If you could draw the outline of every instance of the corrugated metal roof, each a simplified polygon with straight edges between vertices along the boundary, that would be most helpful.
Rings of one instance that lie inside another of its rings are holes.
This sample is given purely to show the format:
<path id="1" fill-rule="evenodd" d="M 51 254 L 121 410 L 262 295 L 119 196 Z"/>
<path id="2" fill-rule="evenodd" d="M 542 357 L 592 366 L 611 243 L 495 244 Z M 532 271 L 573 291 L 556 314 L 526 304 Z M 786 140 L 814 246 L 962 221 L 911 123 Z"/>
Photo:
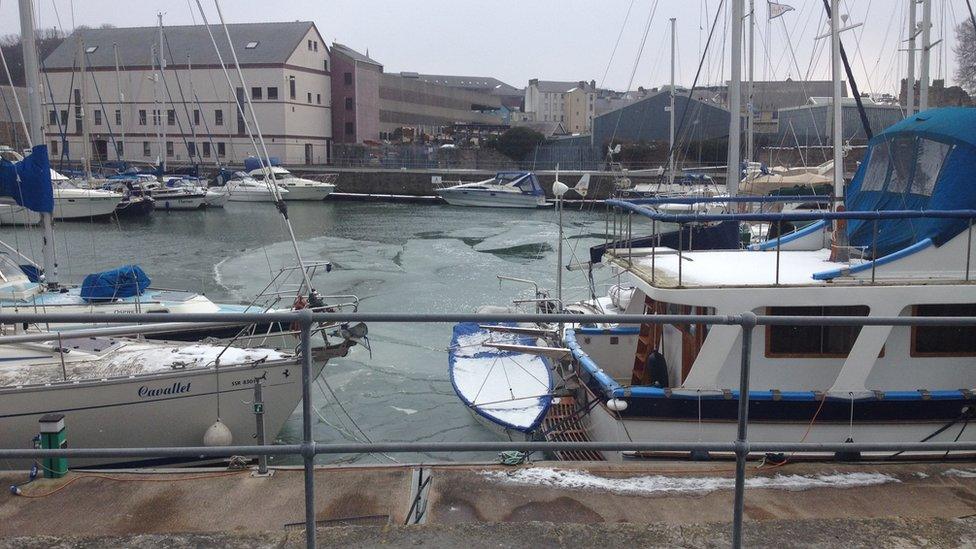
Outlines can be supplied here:
<path id="1" fill-rule="evenodd" d="M 496 95 L 523 95 L 523 90 L 514 87 L 493 77 L 449 75 L 423 74 L 419 74 L 418 77 L 425 82 L 444 85 L 452 87 L 483 90 Z"/>
<path id="2" fill-rule="evenodd" d="M 118 45 L 120 63 L 125 67 L 150 65 L 151 46 L 158 43 L 158 27 L 132 27 L 127 28 L 106 28 L 77 30 L 43 61 L 43 69 L 70 69 L 77 64 L 78 39 L 83 40 L 87 53 L 87 62 L 89 67 L 115 67 L 113 44 Z M 241 64 L 284 63 L 291 55 L 314 23 L 300 22 L 246 23 L 228 24 L 228 29 Z M 164 26 L 163 30 L 168 49 L 164 44 L 164 53 L 168 63 L 184 64 L 188 52 L 192 64 L 215 65 L 219 62 L 205 25 L 184 25 L 180 26 Z M 226 64 L 231 62 L 230 52 L 223 29 L 218 25 L 210 25 Z M 254 41 L 257 45 L 252 48 L 245 47 Z"/>

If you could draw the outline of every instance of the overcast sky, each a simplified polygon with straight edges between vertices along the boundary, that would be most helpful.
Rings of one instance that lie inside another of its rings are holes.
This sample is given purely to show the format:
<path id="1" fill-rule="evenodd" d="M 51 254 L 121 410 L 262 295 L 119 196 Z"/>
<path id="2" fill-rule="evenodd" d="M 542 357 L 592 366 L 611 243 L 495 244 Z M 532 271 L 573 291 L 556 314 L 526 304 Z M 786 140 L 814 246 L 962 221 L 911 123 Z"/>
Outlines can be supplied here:
<path id="1" fill-rule="evenodd" d="M 677 18 L 678 85 L 691 85 L 719 0 L 277 0 L 224 0 L 221 5 L 228 22 L 312 20 L 328 42 L 337 41 L 369 54 L 385 65 L 385 70 L 464 75 L 493 76 L 520 88 L 531 78 L 558 80 L 595 80 L 606 87 L 620 89 L 662 85 L 669 81 L 669 17 Z M 796 10 L 768 23 L 766 0 L 756 0 L 756 79 L 829 78 L 829 40 L 814 41 L 814 37 L 826 30 L 822 0 L 784 0 Z M 865 24 L 843 34 L 861 91 L 880 92 L 894 91 L 907 66 L 906 53 L 898 51 L 906 36 L 908 0 L 843 0 L 849 24 Z M 164 12 L 164 24 L 189 24 L 200 20 L 193 0 L 36 0 L 40 27 L 60 26 L 67 32 L 75 25 L 153 26 L 157 10 Z M 952 29 L 967 16 L 965 0 L 933 0 L 933 42 L 945 35 L 945 40 L 933 49 L 932 76 L 952 79 L 954 34 Z M 728 4 L 727 0 L 703 68 L 702 83 L 716 83 L 728 79 Z M 0 8 L 0 33 L 19 33 L 16 1 L 8 0 Z M 213 0 L 203 0 L 204 7 L 213 15 Z M 642 55 L 637 56 L 648 27 Z"/>

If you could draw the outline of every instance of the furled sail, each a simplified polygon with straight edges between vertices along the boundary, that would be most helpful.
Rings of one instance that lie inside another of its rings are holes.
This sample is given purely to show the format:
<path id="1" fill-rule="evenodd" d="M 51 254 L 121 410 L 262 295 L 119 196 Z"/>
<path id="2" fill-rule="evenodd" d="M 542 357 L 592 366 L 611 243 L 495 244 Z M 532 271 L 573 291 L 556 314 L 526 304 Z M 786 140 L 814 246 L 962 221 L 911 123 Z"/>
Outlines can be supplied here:
<path id="1" fill-rule="evenodd" d="M 11 197 L 19 205 L 36 212 L 52 213 L 54 209 L 50 162 L 46 145 L 35 145 L 30 155 L 18 162 L 14 162 L 4 159 L 0 159 L 0 196 Z"/>

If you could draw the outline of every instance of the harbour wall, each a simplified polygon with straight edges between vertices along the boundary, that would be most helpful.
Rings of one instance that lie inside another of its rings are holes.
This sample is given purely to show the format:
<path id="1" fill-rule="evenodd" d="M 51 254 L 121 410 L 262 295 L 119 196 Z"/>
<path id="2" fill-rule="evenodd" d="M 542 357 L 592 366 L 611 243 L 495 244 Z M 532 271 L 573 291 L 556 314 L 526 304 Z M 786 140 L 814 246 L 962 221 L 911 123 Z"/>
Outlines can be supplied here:
<path id="1" fill-rule="evenodd" d="M 495 171 L 473 170 L 428 170 L 351 168 L 347 169 L 327 167 L 320 170 L 314 168 L 294 167 L 292 171 L 315 178 L 316 174 L 333 173 L 339 175 L 336 184 L 338 193 L 420 196 L 430 196 L 435 194 L 433 181 L 438 176 L 443 183 L 474 182 L 489 179 L 495 175 Z M 607 197 L 613 185 L 613 176 L 609 173 L 591 173 L 587 199 L 603 199 Z M 555 180 L 555 172 L 535 172 L 548 197 L 552 199 L 552 185 Z M 572 188 L 577 184 L 583 172 L 560 172 L 558 179 Z M 654 180 L 631 178 L 635 183 Z M 571 192 L 566 198 L 578 199 L 579 196 Z"/>

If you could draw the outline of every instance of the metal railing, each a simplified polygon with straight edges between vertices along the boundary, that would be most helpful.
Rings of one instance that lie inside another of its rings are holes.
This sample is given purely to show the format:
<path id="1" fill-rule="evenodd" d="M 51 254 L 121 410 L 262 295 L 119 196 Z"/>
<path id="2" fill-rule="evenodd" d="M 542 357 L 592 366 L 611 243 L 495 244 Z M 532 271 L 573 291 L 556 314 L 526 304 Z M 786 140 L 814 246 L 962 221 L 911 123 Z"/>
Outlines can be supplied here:
<path id="1" fill-rule="evenodd" d="M 315 504 L 314 457 L 318 455 L 353 453 L 472 452 L 515 450 L 532 451 L 723 452 L 734 453 L 736 461 L 732 525 L 732 546 L 741 547 L 746 460 L 751 452 L 925 452 L 976 451 L 976 442 L 824 443 L 768 442 L 750 443 L 748 439 L 749 398 L 739 398 L 736 440 L 727 442 L 672 442 L 650 441 L 610 442 L 414 442 L 316 443 L 312 435 L 312 412 L 310 390 L 312 380 L 312 326 L 318 323 L 364 322 L 373 323 L 445 323 L 465 322 L 578 323 L 584 318 L 576 314 L 516 314 L 316 313 L 305 310 L 278 313 L 136 314 L 92 314 L 88 313 L 16 314 L 0 313 L 0 324 L 59 324 L 72 323 L 139 324 L 190 323 L 196 326 L 202 324 L 299 323 L 300 327 L 300 348 L 302 376 L 302 440 L 300 444 L 209 447 L 20 449 L 0 448 L 0 458 L 14 459 L 69 458 L 158 458 L 162 457 L 227 458 L 234 456 L 302 456 L 304 470 L 304 496 L 306 544 L 315 548 Z M 670 315 L 656 314 L 586 315 L 587 323 L 638 324 L 671 324 L 738 325 L 742 331 L 739 385 L 739 395 L 750 395 L 750 369 L 753 332 L 757 326 L 779 325 L 810 326 L 976 326 L 976 317 L 930 317 L 768 316 L 746 312 L 732 315 Z M 22 342 L 24 336 L 1 336 L 0 345 Z M 50 333 L 33 337 L 54 340 L 58 335 Z M 138 330 L 146 326 L 129 327 Z"/>
<path id="2" fill-rule="evenodd" d="M 638 246 L 645 242 L 650 243 L 652 284 L 656 281 L 656 258 L 662 235 L 658 229 L 677 224 L 678 246 L 674 252 L 663 252 L 677 255 L 677 286 L 681 287 L 683 282 L 682 271 L 686 228 L 690 226 L 728 222 L 746 222 L 775 224 L 779 230 L 775 239 L 775 285 L 780 285 L 780 269 L 783 238 L 791 233 L 782 233 L 783 222 L 845 222 L 849 220 L 872 222 L 872 237 L 870 245 L 856 247 L 846 246 L 852 261 L 859 260 L 863 263 L 871 263 L 870 283 L 875 284 L 877 267 L 886 257 L 878 252 L 879 220 L 954 219 L 966 221 L 967 241 L 962 280 L 971 281 L 973 227 L 976 211 L 971 209 L 947 210 L 878 210 L 860 211 L 798 210 L 787 212 L 763 212 L 761 208 L 766 204 L 828 204 L 841 200 L 835 197 L 818 195 L 776 196 L 696 197 L 669 197 L 625 200 L 615 199 L 606 200 L 608 236 L 603 248 L 619 253 L 626 250 L 628 267 L 633 265 L 635 242 L 633 230 L 633 216 L 637 215 L 652 220 L 651 235 L 637 238 Z M 704 204 L 759 204 L 759 211 L 715 213 L 666 213 L 653 208 L 663 204 L 699 205 Z"/>

